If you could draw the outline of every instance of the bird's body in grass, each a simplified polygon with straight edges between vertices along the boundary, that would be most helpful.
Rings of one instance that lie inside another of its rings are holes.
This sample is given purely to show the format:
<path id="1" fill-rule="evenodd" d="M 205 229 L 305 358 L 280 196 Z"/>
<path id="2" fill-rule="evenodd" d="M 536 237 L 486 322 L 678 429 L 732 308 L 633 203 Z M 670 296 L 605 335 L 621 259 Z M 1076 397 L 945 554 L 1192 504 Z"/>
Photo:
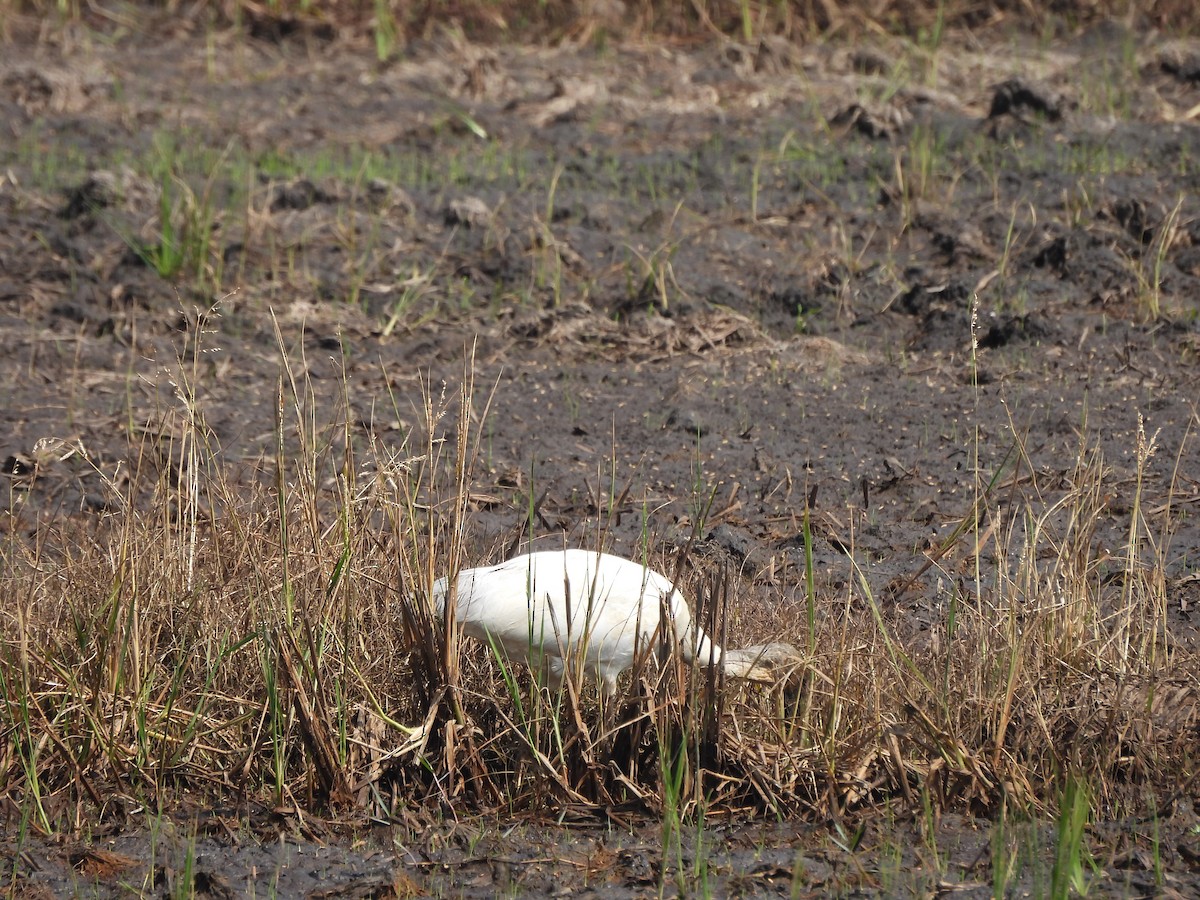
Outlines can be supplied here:
<path id="1" fill-rule="evenodd" d="M 633 666 L 637 657 L 664 637 L 677 643 L 684 659 L 699 666 L 719 665 L 728 676 L 760 681 L 774 680 L 773 665 L 797 660 L 800 655 L 788 644 L 769 644 L 738 650 L 722 650 L 694 623 L 687 602 L 669 579 L 636 561 L 580 549 L 528 553 L 493 566 L 461 570 L 456 581 L 456 617 L 469 637 L 501 646 L 507 655 L 545 668 L 549 687 L 558 688 L 568 667 L 577 665 L 600 681 L 602 692 L 612 697 L 620 673 Z M 434 584 L 434 599 L 438 614 L 443 614 L 450 583 L 443 577 Z"/>

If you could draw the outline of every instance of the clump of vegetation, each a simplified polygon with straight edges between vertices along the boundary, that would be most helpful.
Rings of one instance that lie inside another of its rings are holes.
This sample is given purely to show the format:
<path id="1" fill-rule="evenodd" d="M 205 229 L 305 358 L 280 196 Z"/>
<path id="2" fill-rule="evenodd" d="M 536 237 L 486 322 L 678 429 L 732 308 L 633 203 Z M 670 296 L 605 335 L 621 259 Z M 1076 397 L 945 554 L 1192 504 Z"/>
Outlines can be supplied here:
<path id="1" fill-rule="evenodd" d="M 848 547 L 846 588 L 839 596 L 818 596 L 809 573 L 807 615 L 786 627 L 734 607 L 731 575 L 694 570 L 675 548 L 646 545 L 645 556 L 689 586 L 705 628 L 724 642 L 729 628 L 753 629 L 809 649 L 805 662 L 772 689 L 735 685 L 675 661 L 637 671 L 613 709 L 599 709 L 594 687 L 571 680 L 554 696 L 539 688 L 527 672 L 445 630 L 429 599 L 434 578 L 501 549 L 479 546 L 472 532 L 473 470 L 486 403 L 478 406 L 469 363 L 458 390 L 424 393 L 423 423 L 392 448 L 353 424 L 351 397 L 327 410 L 283 349 L 273 452 L 248 471 L 225 459 L 205 424 L 202 357 L 214 316 L 198 316 L 178 355 L 175 401 L 155 427 L 137 429 L 127 478 L 106 470 L 109 512 L 93 517 L 29 522 L 12 503 L 0 557 L 5 634 L 0 650 L 0 748 L 6 797 L 38 831 L 77 827 L 121 799 L 160 803 L 176 791 L 245 794 L 287 807 L 352 809 L 386 819 L 398 804 L 429 800 L 476 809 L 635 804 L 678 821 L 714 809 L 755 809 L 790 816 L 838 818 L 870 803 L 902 801 L 931 808 L 1050 810 L 1069 797 L 1069 829 L 1079 831 L 1079 801 L 1110 812 L 1143 790 L 1166 792 L 1191 763 L 1197 658 L 1169 641 L 1165 579 L 1172 519 L 1170 504 L 1148 509 L 1139 487 L 1130 495 L 1128 543 L 1111 551 L 1097 545 L 1094 522 L 1107 500 L 1105 460 L 1083 439 L 1066 491 L 1049 505 L 1000 503 L 1010 486 L 1033 475 L 1018 435 L 1006 466 L 983 479 L 959 526 L 909 582 L 877 597 Z M 961 572 L 941 622 L 919 642 L 895 604 L 932 566 L 949 574 L 955 555 Z M 1138 473 L 1158 450 L 1154 437 L 1138 433 Z"/>

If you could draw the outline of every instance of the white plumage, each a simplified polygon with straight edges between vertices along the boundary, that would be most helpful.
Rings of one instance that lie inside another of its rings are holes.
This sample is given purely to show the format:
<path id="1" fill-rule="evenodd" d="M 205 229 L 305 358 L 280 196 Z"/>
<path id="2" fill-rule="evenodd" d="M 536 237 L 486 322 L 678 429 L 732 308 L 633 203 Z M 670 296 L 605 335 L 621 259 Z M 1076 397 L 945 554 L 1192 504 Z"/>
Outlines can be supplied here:
<path id="1" fill-rule="evenodd" d="M 457 577 L 456 616 L 466 634 L 486 643 L 494 641 L 510 656 L 545 668 L 549 687 L 558 688 L 568 666 L 580 665 L 584 672 L 598 678 L 605 695 L 615 694 L 617 677 L 662 635 L 658 631 L 664 608 L 669 618 L 662 632 L 677 641 L 684 659 L 700 666 L 721 665 L 728 676 L 760 681 L 772 681 L 774 664 L 798 661 L 799 653 L 788 644 L 774 643 L 738 650 L 721 650 L 692 619 L 688 604 L 669 579 L 642 564 L 616 556 L 579 549 L 529 553 L 493 566 L 462 570 Z M 439 615 L 443 614 L 450 583 L 444 577 L 433 584 L 433 598 Z"/>

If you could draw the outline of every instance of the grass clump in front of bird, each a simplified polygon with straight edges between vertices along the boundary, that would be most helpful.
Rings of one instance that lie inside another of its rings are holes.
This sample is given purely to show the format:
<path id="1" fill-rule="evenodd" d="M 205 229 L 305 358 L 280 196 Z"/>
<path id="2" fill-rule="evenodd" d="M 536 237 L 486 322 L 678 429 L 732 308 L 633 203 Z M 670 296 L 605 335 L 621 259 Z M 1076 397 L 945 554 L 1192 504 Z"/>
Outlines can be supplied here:
<path id="1" fill-rule="evenodd" d="M 427 801 L 452 810 L 654 811 L 676 822 L 717 809 L 839 822 L 883 802 L 935 814 L 951 808 L 1044 814 L 1066 797 L 1103 815 L 1152 794 L 1166 801 L 1193 764 L 1197 656 L 1170 641 L 1165 583 L 1173 510 L 1146 505 L 1139 476 L 1157 450 L 1153 435 L 1139 434 L 1127 546 L 1104 550 L 1094 528 L 1107 496 L 1105 461 L 1084 439 L 1057 501 L 1001 504 L 1016 484 L 1039 481 L 1017 436 L 1008 461 L 980 485 L 959 526 L 905 584 L 873 585 L 847 546 L 846 581 L 837 593 L 817 593 L 809 570 L 803 611 L 754 602 L 749 577 L 707 566 L 689 547 L 642 546 L 636 556 L 684 588 L 697 621 L 722 646 L 784 639 L 802 648 L 800 661 L 768 685 L 734 683 L 717 667 L 687 666 L 677 651 L 634 665 L 607 697 L 567 665 L 560 688 L 544 690 L 539 674 L 481 642 L 468 643 L 434 601 L 438 578 L 514 554 L 483 543 L 472 527 L 478 423 L 488 415 L 467 363 L 460 386 L 420 394 L 418 423 L 392 442 L 359 416 L 348 378 L 329 396 L 282 350 L 274 432 L 260 459 L 227 460 L 205 421 L 203 354 L 219 319 L 199 316 L 171 375 L 176 388 L 156 427 L 136 429 L 127 472 L 61 444 L 46 449 L 106 475 L 108 512 L 89 517 L 28 518 L 12 503 L 1 550 L 0 747 L 6 797 L 34 830 L 74 829 L 127 803 L 160 807 L 180 792 L 248 796 L 284 810 L 351 810 L 380 820 Z M 931 625 L 906 613 L 925 572 L 948 571 L 954 557 L 971 571 Z M 391 397 L 388 415 L 402 421 L 403 398 Z M 1078 881 L 1069 858 L 1059 878 Z"/>

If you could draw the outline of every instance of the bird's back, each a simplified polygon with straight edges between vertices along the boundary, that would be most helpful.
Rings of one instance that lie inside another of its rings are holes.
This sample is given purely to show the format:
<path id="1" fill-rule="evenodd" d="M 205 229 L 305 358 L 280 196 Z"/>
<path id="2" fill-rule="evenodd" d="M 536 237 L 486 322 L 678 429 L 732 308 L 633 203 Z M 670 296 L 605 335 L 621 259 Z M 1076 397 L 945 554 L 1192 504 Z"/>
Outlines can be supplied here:
<path id="1" fill-rule="evenodd" d="M 524 657 L 536 664 L 546 663 L 553 677 L 561 675 L 564 658 L 575 659 L 613 688 L 617 674 L 632 665 L 637 654 L 648 645 L 660 623 L 662 599 L 670 595 L 673 630 L 690 622 L 688 607 L 669 580 L 638 562 L 576 548 L 562 551 L 538 551 L 493 566 L 464 570 L 458 575 L 456 614 L 466 633 L 483 641 L 496 640 L 510 655 Z M 445 582 L 438 600 L 444 602 Z"/>

